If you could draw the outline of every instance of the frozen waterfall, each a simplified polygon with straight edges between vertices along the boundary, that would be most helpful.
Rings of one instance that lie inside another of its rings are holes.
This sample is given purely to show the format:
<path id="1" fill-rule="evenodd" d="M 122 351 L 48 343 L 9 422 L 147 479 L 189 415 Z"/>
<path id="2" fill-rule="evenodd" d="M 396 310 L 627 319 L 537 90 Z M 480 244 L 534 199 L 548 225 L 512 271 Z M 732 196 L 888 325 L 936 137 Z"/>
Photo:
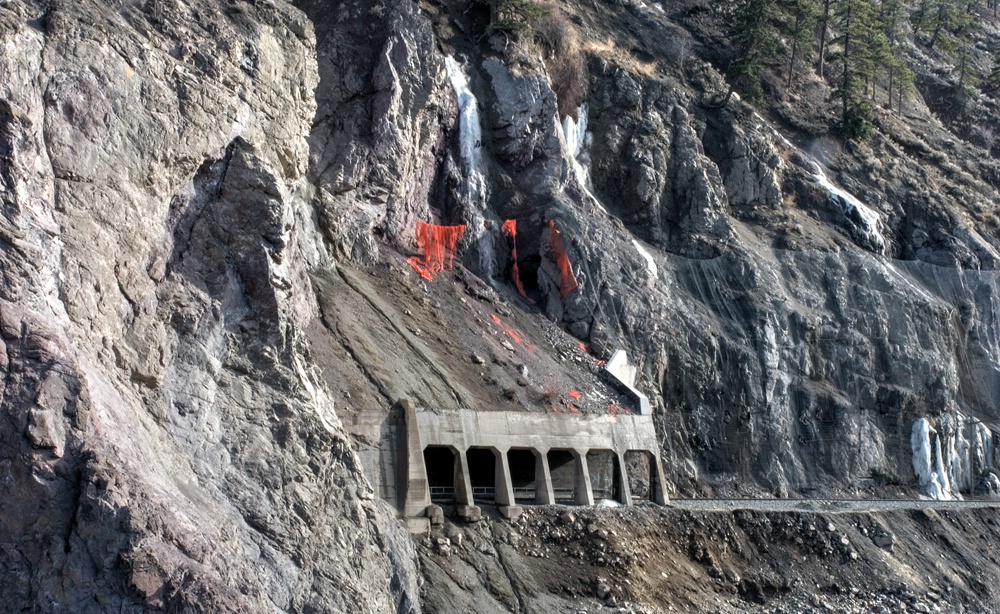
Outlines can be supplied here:
<path id="1" fill-rule="evenodd" d="M 861 228 L 865 233 L 870 244 L 877 249 L 880 255 L 885 255 L 887 242 L 882 234 L 880 215 L 870 208 L 853 195 L 831 183 L 820 165 L 814 161 L 814 172 L 813 176 L 817 183 L 827 191 L 841 206 L 845 216 Z"/>
<path id="2" fill-rule="evenodd" d="M 494 239 L 485 229 L 483 211 L 485 206 L 486 186 L 481 154 L 482 134 L 477 100 L 470 88 L 469 78 L 463 69 L 453 57 L 446 55 L 445 66 L 449 80 L 455 92 L 459 109 L 459 153 L 464 177 L 463 196 L 469 204 L 468 210 L 470 215 L 469 235 L 474 243 L 479 262 L 479 272 L 487 278 L 493 277 L 494 271 Z"/>
<path id="3" fill-rule="evenodd" d="M 469 80 L 462 68 L 452 56 L 446 56 L 445 61 L 446 70 L 452 86 L 456 93 L 459 110 L 460 157 L 464 167 L 466 199 L 478 206 L 484 194 L 484 182 L 481 157 L 481 128 L 477 100 L 469 86 Z"/>
<path id="4" fill-rule="evenodd" d="M 772 126 L 760 115 L 755 113 L 755 117 L 763 124 L 769 128 L 773 135 L 777 138 L 787 147 L 797 152 L 801 158 L 809 163 L 812 176 L 816 183 L 826 191 L 833 200 L 839 204 L 845 217 L 861 229 L 864 233 L 870 245 L 875 248 L 880 255 L 884 255 L 888 244 L 883 234 L 883 226 L 879 214 L 862 202 L 852 194 L 833 184 L 827 176 L 821 164 L 811 155 L 792 143 Z"/>
<path id="5" fill-rule="evenodd" d="M 563 133 L 566 151 L 572 165 L 574 175 L 581 186 L 589 192 L 591 187 L 588 167 L 589 163 L 588 151 L 592 141 L 592 136 L 587 130 L 588 124 L 587 107 L 585 103 L 579 107 L 576 121 L 570 116 L 566 116 L 563 121 Z"/>
<path id="6" fill-rule="evenodd" d="M 911 444 L 913 456 L 913 467 L 921 487 L 932 500 L 949 500 L 954 499 L 947 472 L 944 470 L 940 440 L 937 433 L 926 418 L 920 418 L 913 425 L 911 435 Z"/>

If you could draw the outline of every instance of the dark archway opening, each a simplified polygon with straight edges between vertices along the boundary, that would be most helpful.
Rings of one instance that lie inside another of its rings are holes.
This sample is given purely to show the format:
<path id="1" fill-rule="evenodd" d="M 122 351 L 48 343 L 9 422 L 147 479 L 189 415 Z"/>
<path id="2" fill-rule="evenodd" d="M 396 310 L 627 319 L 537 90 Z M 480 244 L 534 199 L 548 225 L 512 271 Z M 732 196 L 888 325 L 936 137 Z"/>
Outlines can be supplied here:
<path id="1" fill-rule="evenodd" d="M 555 501 L 559 503 L 575 503 L 575 494 L 576 462 L 572 453 L 567 450 L 551 450 L 547 453 Z"/>
<path id="2" fill-rule="evenodd" d="M 496 495 L 496 486 L 495 481 L 496 473 L 496 456 L 493 450 L 486 448 L 470 448 L 466 454 L 469 467 L 470 478 L 473 491 L 473 498 L 476 503 L 483 502 L 494 502 Z"/>
<path id="3" fill-rule="evenodd" d="M 657 478 L 654 460 L 652 454 L 646 451 L 633 450 L 627 451 L 624 455 L 630 489 L 633 500 L 655 501 L 655 486 Z"/>
<path id="4" fill-rule="evenodd" d="M 535 502 L 537 485 L 535 481 L 536 475 L 536 460 L 535 455 L 530 449 L 513 449 L 508 452 L 508 461 L 515 501 L 522 502 Z"/>
<path id="5" fill-rule="evenodd" d="M 620 499 L 621 488 L 616 454 L 609 450 L 588 451 L 587 462 L 593 495 L 595 502 L 603 499 L 614 500 Z"/>
<path id="6" fill-rule="evenodd" d="M 455 454 L 452 449 L 442 446 L 427 446 L 423 454 L 431 501 L 435 503 L 452 503 L 455 499 Z"/>

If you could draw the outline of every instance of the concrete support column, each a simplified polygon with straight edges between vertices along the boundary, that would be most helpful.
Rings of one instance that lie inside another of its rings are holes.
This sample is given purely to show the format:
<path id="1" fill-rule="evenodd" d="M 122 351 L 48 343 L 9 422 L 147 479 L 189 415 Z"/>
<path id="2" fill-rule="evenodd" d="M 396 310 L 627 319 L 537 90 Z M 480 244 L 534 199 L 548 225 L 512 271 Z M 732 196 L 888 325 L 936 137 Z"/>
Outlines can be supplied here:
<path id="1" fill-rule="evenodd" d="M 465 449 L 461 450 L 455 450 L 455 470 L 454 481 L 456 505 L 461 506 L 474 506 L 474 501 L 468 462 Z"/>
<path id="2" fill-rule="evenodd" d="M 652 500 L 659 505 L 666 505 L 668 502 L 668 497 L 666 493 L 666 485 L 659 454 L 654 453 L 652 460 L 652 471 L 655 475 L 652 476 L 651 483 L 651 488 L 653 488 L 653 495 Z"/>
<path id="3" fill-rule="evenodd" d="M 574 449 L 571 452 L 575 460 L 575 502 L 579 505 L 594 506 L 594 500 L 592 487 L 587 459 L 587 452 Z"/>
<path id="4" fill-rule="evenodd" d="M 517 518 L 522 512 L 522 508 L 516 505 L 506 449 L 492 448 L 495 455 L 495 499 L 500 513 L 505 517 L 512 520 Z"/>
<path id="5" fill-rule="evenodd" d="M 532 451 L 535 457 L 535 484 L 536 496 L 535 503 L 542 505 L 551 505 L 555 504 L 555 499 L 547 453 L 547 450 L 539 450 L 533 449 Z"/>
<path id="6" fill-rule="evenodd" d="M 617 478 L 620 483 L 619 498 L 619 502 L 626 506 L 632 506 L 632 497 L 627 468 L 625 464 L 625 458 L 623 454 L 619 453 L 615 453 L 615 459 Z"/>
<path id="7" fill-rule="evenodd" d="M 503 505 L 510 506 L 515 504 L 515 500 L 513 491 L 508 458 L 506 450 L 502 450 L 494 448 L 493 451 L 495 455 L 495 498 L 497 505 Z"/>
<path id="8" fill-rule="evenodd" d="M 423 454 L 423 448 L 417 424 L 416 413 L 416 408 L 408 399 L 400 402 L 403 411 L 406 428 L 406 455 L 405 459 L 406 467 L 405 493 L 402 513 L 405 518 L 423 517 L 426 509 L 431 503 L 429 486 Z"/>

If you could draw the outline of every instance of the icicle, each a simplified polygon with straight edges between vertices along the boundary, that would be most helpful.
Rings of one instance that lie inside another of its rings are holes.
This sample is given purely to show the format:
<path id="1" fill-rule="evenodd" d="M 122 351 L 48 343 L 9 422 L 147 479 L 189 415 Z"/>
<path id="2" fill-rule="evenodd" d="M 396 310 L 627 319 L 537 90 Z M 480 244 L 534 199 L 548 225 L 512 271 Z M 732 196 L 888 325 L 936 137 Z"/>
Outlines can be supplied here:
<path id="1" fill-rule="evenodd" d="M 570 160 L 574 174 L 581 187 L 590 192 L 591 188 L 586 156 L 585 152 L 589 148 L 591 136 L 587 133 L 588 122 L 587 107 L 585 103 L 579 107 L 576 121 L 570 116 L 566 116 L 563 121 L 563 130 L 567 156 Z"/>

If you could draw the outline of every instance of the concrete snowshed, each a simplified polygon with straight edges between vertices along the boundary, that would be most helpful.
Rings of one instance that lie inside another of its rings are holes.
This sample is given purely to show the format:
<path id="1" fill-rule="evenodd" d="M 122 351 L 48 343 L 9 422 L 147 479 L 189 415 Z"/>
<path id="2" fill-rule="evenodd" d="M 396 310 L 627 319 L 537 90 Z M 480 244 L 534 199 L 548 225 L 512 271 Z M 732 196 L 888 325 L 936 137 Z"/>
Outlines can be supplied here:
<path id="1" fill-rule="evenodd" d="M 580 505 L 594 505 L 596 489 L 601 498 L 613 498 L 625 505 L 632 505 L 634 477 L 630 479 L 629 467 L 644 466 L 645 498 L 660 504 L 666 504 L 665 488 L 652 415 L 604 415 L 461 410 L 441 411 L 419 409 L 404 400 L 403 409 L 402 449 L 395 454 L 396 462 L 406 463 L 400 470 L 401 514 L 411 531 L 422 532 L 442 514 L 436 503 L 453 503 L 459 515 L 471 521 L 480 515 L 479 503 L 495 503 L 502 514 L 511 519 L 520 514 L 520 503 L 550 504 L 565 502 Z"/>

